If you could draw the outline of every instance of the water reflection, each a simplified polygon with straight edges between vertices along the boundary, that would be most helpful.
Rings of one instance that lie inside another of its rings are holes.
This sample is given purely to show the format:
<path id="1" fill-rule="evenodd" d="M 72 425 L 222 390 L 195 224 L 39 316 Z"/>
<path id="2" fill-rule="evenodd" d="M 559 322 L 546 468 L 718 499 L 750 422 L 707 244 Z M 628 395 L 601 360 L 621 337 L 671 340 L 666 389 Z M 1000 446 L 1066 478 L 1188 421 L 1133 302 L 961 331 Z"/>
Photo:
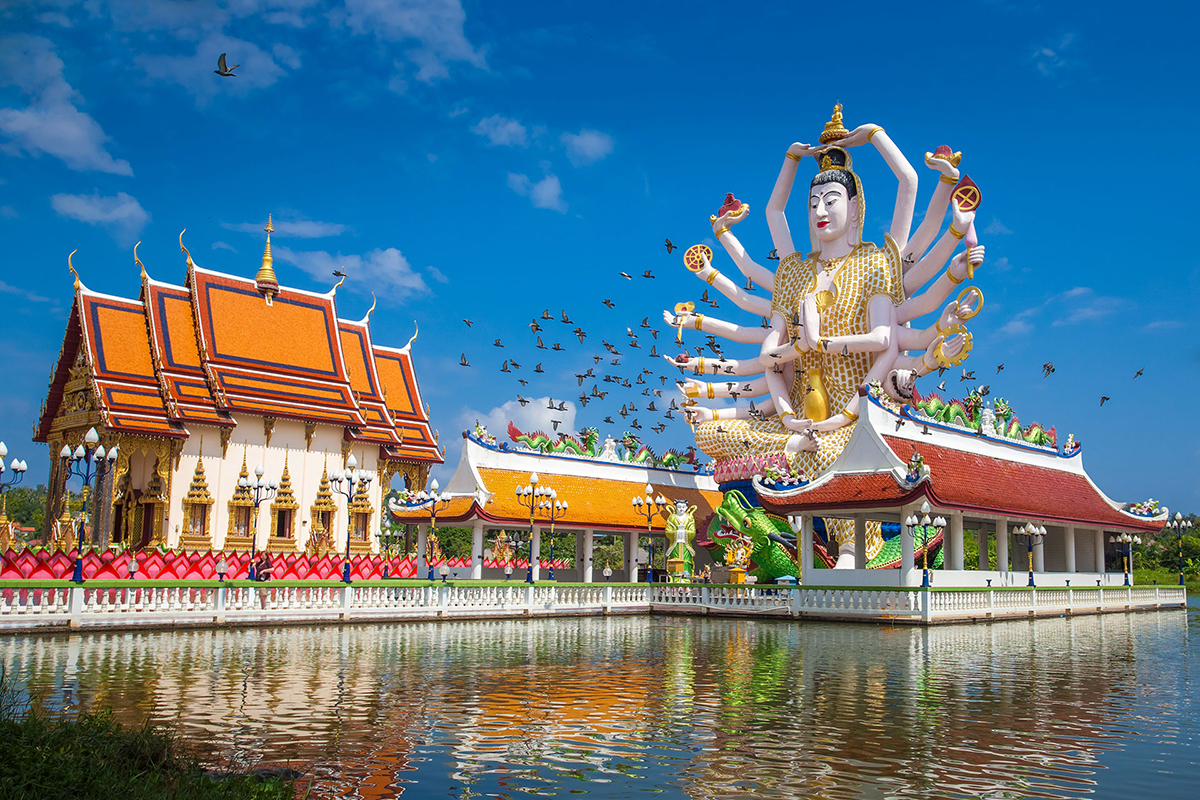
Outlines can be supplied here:
<path id="1" fill-rule="evenodd" d="M 51 706 L 113 707 L 121 718 L 175 720 L 187 738 L 216 744 L 221 762 L 245 768 L 263 761 L 298 763 L 315 775 L 315 795 L 385 799 L 399 794 L 502 797 L 579 792 L 618 797 L 654 790 L 668 796 L 707 798 L 736 796 L 867 797 L 1129 796 L 1152 786 L 1161 797 L 1187 796 L 1183 780 L 1197 771 L 1196 662 L 1186 611 L 925 629 L 655 617 L 471 622 L 0 638 L 0 663 Z"/>

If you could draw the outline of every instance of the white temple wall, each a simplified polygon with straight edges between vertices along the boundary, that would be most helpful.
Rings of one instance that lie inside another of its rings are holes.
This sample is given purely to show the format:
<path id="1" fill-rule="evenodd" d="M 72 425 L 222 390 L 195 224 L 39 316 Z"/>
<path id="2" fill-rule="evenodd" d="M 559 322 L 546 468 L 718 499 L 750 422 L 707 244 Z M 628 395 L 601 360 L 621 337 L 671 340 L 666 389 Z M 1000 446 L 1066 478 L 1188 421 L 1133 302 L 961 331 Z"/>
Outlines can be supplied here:
<path id="1" fill-rule="evenodd" d="M 1076 571 L 1086 571 L 1094 568 L 1095 560 L 1095 537 L 1092 529 L 1076 528 L 1075 544 L 1076 550 Z"/>
<path id="2" fill-rule="evenodd" d="M 247 468 L 251 475 L 260 463 L 264 468 L 264 477 L 279 481 L 286 459 L 298 507 L 293 532 L 300 552 L 306 547 L 311 528 L 311 506 L 315 501 L 323 471 L 343 468 L 342 447 L 344 429 L 340 426 L 318 425 L 310 447 L 305 440 L 305 426 L 302 422 L 279 419 L 275 424 L 268 447 L 261 417 L 234 415 L 238 423 L 229 442 L 226 455 L 222 458 L 219 431 L 216 427 L 192 426 L 172 480 L 166 539 L 170 547 L 178 547 L 183 527 L 182 500 L 187 494 L 200 452 L 202 438 L 205 474 L 209 491 L 215 501 L 211 509 L 210 534 L 215 550 L 223 546 L 229 523 L 228 502 L 235 492 L 245 452 Z M 373 549 L 377 549 L 382 491 L 377 478 L 378 446 L 360 444 L 352 448 L 360 469 L 365 469 L 375 477 L 370 489 L 371 504 L 375 510 L 371 522 Z M 344 551 L 348 520 L 345 498 L 334 494 L 338 509 L 334 523 L 334 543 L 340 542 L 339 551 Z M 270 501 L 264 500 L 258 514 L 259 547 L 263 547 L 271 534 Z M 134 474 L 135 485 L 143 485 L 149 477 L 148 470 L 144 477 Z"/>
<path id="3" fill-rule="evenodd" d="M 1047 526 L 1047 533 L 1043 542 L 1044 572 L 1066 572 L 1066 547 L 1064 539 L 1066 532 L 1065 528 L 1058 526 L 1051 527 Z"/>

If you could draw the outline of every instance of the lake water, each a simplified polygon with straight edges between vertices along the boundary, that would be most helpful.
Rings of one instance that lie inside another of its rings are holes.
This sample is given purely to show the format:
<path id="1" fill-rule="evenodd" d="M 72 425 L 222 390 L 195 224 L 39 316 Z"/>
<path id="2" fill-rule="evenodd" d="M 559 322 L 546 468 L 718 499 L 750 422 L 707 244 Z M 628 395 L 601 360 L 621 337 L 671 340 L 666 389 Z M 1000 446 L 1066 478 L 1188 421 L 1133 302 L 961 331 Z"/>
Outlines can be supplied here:
<path id="1" fill-rule="evenodd" d="M 0 637 L 0 665 L 52 707 L 113 708 L 121 719 L 173 721 L 186 738 L 214 748 L 220 762 L 241 767 L 288 762 L 312 775 L 318 797 L 512 797 L 587 794 L 600 797 L 1000 797 L 1190 798 L 1200 796 L 1200 608 L 1193 599 L 1190 610 L 915 629 L 843 624 L 653 617 L 591 618 Z"/>

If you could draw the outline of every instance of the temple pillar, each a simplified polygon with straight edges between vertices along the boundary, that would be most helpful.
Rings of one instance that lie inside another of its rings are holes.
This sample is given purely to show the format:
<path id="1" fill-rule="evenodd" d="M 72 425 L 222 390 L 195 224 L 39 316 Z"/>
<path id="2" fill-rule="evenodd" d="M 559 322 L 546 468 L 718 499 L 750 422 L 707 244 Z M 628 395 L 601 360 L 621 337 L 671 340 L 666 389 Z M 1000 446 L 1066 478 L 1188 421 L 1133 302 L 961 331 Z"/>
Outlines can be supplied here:
<path id="1" fill-rule="evenodd" d="M 530 562 L 532 570 L 532 577 L 535 582 L 540 580 L 540 562 L 541 526 L 534 525 L 532 529 L 530 547 Z"/>
<path id="2" fill-rule="evenodd" d="M 866 569 L 867 562 L 866 533 L 866 516 L 859 514 L 854 516 L 854 569 Z"/>
<path id="3" fill-rule="evenodd" d="M 951 558 L 947 565 L 949 569 L 960 571 L 964 569 L 964 520 L 961 512 L 951 512 L 949 519 L 951 550 Z"/>
<path id="4" fill-rule="evenodd" d="M 987 527 L 979 524 L 976 530 L 977 548 L 978 557 L 977 564 L 977 570 L 982 571 L 986 571 L 990 569 L 989 556 L 989 539 Z"/>
<path id="5" fill-rule="evenodd" d="M 900 576 L 899 582 L 901 586 L 910 585 L 911 576 L 914 566 L 914 551 L 913 530 L 902 522 Z M 915 513 L 912 507 L 902 508 L 902 520 Z"/>
<path id="6" fill-rule="evenodd" d="M 427 557 L 427 548 L 429 527 L 429 523 L 418 523 L 417 528 L 418 533 L 417 540 L 417 544 L 415 578 L 424 580 L 428 575 Z"/>
<path id="7" fill-rule="evenodd" d="M 585 583 L 593 583 L 593 566 L 594 534 L 592 529 L 587 529 L 582 532 L 583 540 L 582 556 L 577 562 L 581 569 L 581 581 Z"/>
<path id="8" fill-rule="evenodd" d="M 800 516 L 801 522 L 801 528 L 798 534 L 801 572 L 799 577 L 802 584 L 809 584 L 813 569 L 813 556 L 814 552 L 813 539 L 813 519 L 811 515 L 805 514 Z"/>
<path id="9" fill-rule="evenodd" d="M 475 580 L 482 579 L 484 541 L 484 523 L 482 519 L 478 519 L 474 521 L 472 531 L 472 557 L 471 578 Z"/>
<path id="10" fill-rule="evenodd" d="M 1069 525 L 1064 527 L 1064 538 L 1065 570 L 1068 574 L 1076 572 L 1075 527 Z"/>
<path id="11" fill-rule="evenodd" d="M 625 563 L 624 565 L 628 582 L 637 582 L 636 568 L 636 560 L 638 544 L 638 532 L 634 531 L 628 531 L 624 533 L 625 541 Z"/>
<path id="12" fill-rule="evenodd" d="M 1103 530 L 1097 529 L 1093 531 L 1094 541 L 1094 571 L 1098 573 L 1103 573 L 1106 571 L 1105 556 L 1105 539 Z"/>
<path id="13" fill-rule="evenodd" d="M 1009 539 L 1008 520 L 1005 518 L 1001 518 L 996 521 L 996 531 L 995 535 L 997 547 L 997 570 L 1000 572 L 1007 572 L 1010 570 L 1009 559 Z"/>
<path id="14" fill-rule="evenodd" d="M 1041 540 L 1033 546 L 1033 569 L 1035 573 L 1044 572 L 1044 536 Z"/>

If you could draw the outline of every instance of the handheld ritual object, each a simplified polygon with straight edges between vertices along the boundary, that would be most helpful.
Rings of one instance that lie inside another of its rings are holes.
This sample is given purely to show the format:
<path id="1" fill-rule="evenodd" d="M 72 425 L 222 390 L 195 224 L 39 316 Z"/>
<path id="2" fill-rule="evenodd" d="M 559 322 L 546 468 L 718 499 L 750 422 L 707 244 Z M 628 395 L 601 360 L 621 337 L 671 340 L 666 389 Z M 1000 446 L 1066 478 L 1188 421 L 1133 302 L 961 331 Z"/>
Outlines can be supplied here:
<path id="1" fill-rule="evenodd" d="M 682 345 L 682 329 L 684 324 L 683 319 L 683 315 L 688 314 L 693 312 L 695 308 L 694 302 L 677 303 L 673 309 L 678 321 L 676 344 Z"/>

